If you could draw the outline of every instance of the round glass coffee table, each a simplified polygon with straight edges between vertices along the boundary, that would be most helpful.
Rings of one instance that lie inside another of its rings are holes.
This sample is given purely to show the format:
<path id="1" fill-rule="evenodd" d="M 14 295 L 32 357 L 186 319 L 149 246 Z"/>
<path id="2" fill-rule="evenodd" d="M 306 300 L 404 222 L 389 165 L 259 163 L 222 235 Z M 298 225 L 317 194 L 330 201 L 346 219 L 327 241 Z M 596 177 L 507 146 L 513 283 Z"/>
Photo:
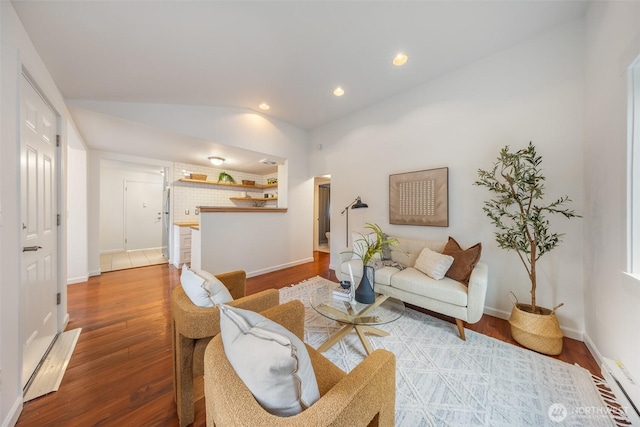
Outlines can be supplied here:
<path id="1" fill-rule="evenodd" d="M 381 336 L 388 336 L 389 334 L 375 327 L 375 326 L 392 322 L 404 315 L 405 308 L 404 303 L 400 300 L 383 295 L 377 295 L 376 300 L 371 304 L 365 304 L 354 301 L 352 302 L 334 297 L 333 290 L 341 285 L 337 284 L 333 286 L 327 285 L 319 287 L 311 296 L 310 303 L 313 309 L 323 316 L 345 325 L 335 333 L 323 344 L 317 350 L 321 352 L 326 351 L 346 336 L 354 328 L 367 353 L 370 354 L 373 350 L 365 333 Z"/>

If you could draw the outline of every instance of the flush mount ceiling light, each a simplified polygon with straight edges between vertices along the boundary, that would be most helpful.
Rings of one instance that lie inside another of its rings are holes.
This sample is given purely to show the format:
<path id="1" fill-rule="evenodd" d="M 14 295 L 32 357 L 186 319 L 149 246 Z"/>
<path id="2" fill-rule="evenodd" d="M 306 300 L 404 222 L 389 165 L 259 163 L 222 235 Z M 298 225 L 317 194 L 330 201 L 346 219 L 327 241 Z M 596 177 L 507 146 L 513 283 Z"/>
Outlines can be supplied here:
<path id="1" fill-rule="evenodd" d="M 213 165 L 218 166 L 222 165 L 225 161 L 225 159 L 221 157 L 213 156 L 209 157 L 208 158 L 208 159 Z"/>
<path id="2" fill-rule="evenodd" d="M 345 93 L 343 89 L 341 87 L 337 87 L 333 92 L 334 95 L 339 97 L 343 95 Z"/>
<path id="3" fill-rule="evenodd" d="M 397 66 L 401 66 L 405 64 L 407 61 L 408 60 L 408 56 L 406 54 L 402 53 L 398 53 L 393 59 L 392 61 L 393 65 Z"/>
<path id="4" fill-rule="evenodd" d="M 266 103 L 264 102 L 262 103 L 258 106 L 260 109 L 265 111 L 270 109 L 270 106 Z"/>

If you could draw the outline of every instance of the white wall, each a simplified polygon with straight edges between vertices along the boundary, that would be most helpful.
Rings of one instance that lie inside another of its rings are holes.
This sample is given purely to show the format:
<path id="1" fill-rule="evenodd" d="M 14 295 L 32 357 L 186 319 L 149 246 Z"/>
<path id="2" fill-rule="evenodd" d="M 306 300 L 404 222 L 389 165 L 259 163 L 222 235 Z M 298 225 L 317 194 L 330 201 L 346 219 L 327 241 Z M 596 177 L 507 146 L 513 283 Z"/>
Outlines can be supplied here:
<path id="1" fill-rule="evenodd" d="M 312 232 L 313 188 L 308 169 L 307 132 L 278 120 L 267 118 L 245 109 L 218 107 L 128 103 L 101 102 L 79 102 L 83 108 L 150 125 L 159 128 L 232 146 L 269 154 L 287 159 L 288 178 L 286 183 L 278 182 L 288 186 L 288 223 L 280 236 L 287 243 L 287 253 L 292 261 L 312 257 Z M 100 238 L 90 223 L 95 220 L 92 213 L 98 210 L 99 196 L 99 178 L 90 172 L 89 180 L 90 202 L 89 223 L 90 271 L 99 271 L 98 242 Z M 267 252 L 270 242 L 256 239 L 256 246 Z M 140 141 L 141 146 L 147 145 L 149 154 L 153 152 L 153 141 Z M 270 226 L 265 217 L 257 218 L 258 225 L 265 228 Z M 97 155 L 91 155 L 89 168 L 100 162 Z"/>
<path id="2" fill-rule="evenodd" d="M 22 67 L 26 68 L 61 118 L 61 162 L 62 186 L 60 194 L 62 210 L 66 205 L 66 149 L 68 142 L 68 127 L 72 125 L 64 100 L 25 31 L 10 2 L 3 0 L 0 4 L 0 45 L 1 62 L 0 85 L 2 93 L 0 101 L 0 157 L 1 161 L 0 204 L 2 208 L 2 226 L 0 230 L 0 272 L 0 303 L 0 368 L 0 425 L 14 425 L 22 407 L 21 371 L 22 359 L 19 331 L 20 313 L 20 294 L 19 290 L 21 253 L 19 249 L 21 244 L 19 195 L 20 183 L 19 121 L 18 116 L 20 74 Z M 58 317 L 60 330 L 68 319 L 66 299 L 66 264 L 67 237 L 66 224 L 62 221 L 59 254 L 60 267 L 58 274 L 62 303 L 59 307 Z"/>
<path id="3" fill-rule="evenodd" d="M 201 213 L 200 224 L 201 247 L 200 252 L 202 269 L 217 274 L 240 269 L 247 271 L 247 278 L 308 262 L 313 261 L 311 242 L 312 229 L 291 229 L 292 216 L 289 212 L 209 213 Z M 301 250 L 300 240 L 308 240 L 308 244 Z M 309 193 L 313 195 L 313 186 L 308 186 Z M 311 210 L 307 221 L 311 226 Z M 192 253 L 197 250 L 192 247 Z"/>
<path id="4" fill-rule="evenodd" d="M 67 199 L 67 213 L 66 217 L 67 227 L 67 241 L 68 245 L 67 258 L 67 284 L 79 283 L 88 280 L 88 242 L 87 235 L 88 231 L 87 224 L 87 152 L 82 149 L 75 149 L 70 145 L 67 152 L 68 192 L 74 196 Z M 77 137 L 70 127 L 69 134 Z"/>
<path id="5" fill-rule="evenodd" d="M 111 253 L 125 250 L 125 204 L 124 181 L 136 181 L 162 184 L 165 178 L 157 171 L 151 173 L 135 170 L 135 165 L 124 162 L 101 161 L 100 177 L 100 253 Z M 161 192 L 157 198 L 162 199 Z"/>
<path id="6" fill-rule="evenodd" d="M 512 306 L 507 293 L 512 290 L 523 300 L 527 300 L 529 288 L 528 278 L 516 254 L 498 249 L 489 220 L 482 211 L 482 203 L 490 196 L 486 190 L 472 185 L 477 178 L 477 170 L 490 168 L 503 145 L 511 145 L 514 149 L 525 147 L 531 139 L 544 159 L 543 165 L 547 181 L 547 196 L 551 199 L 567 193 L 574 201 L 571 206 L 581 213 L 583 209 L 582 116 L 583 94 L 583 24 L 579 21 L 540 35 L 515 47 L 483 59 L 431 82 L 310 133 L 311 175 L 331 174 L 332 187 L 332 265 L 345 243 L 345 217 L 339 214 L 358 194 L 370 208 L 349 211 L 350 230 L 360 230 L 365 222 L 375 222 L 391 235 L 446 240 L 450 234 L 465 247 L 482 241 L 483 249 L 482 260 L 489 265 L 489 286 L 486 303 L 486 313 L 508 318 Z M 539 261 L 538 303 L 551 308 L 563 301 L 566 305 L 557 313 L 566 334 L 580 339 L 584 330 L 582 261 L 583 224 L 581 219 L 570 221 L 552 217 L 552 227 L 566 234 L 563 244 Z M 390 225 L 388 214 L 388 174 L 445 167 L 449 168 L 449 228 Z"/>
<path id="7" fill-rule="evenodd" d="M 625 275 L 627 251 L 626 205 L 627 193 L 627 103 L 628 95 L 627 68 L 640 54 L 640 2 L 594 2 L 589 9 L 586 21 L 585 123 L 585 143 L 584 176 L 586 192 L 585 197 L 585 234 L 584 255 L 586 341 L 597 355 L 623 361 L 636 380 L 640 382 L 640 340 L 637 335 L 640 322 L 640 282 Z"/>

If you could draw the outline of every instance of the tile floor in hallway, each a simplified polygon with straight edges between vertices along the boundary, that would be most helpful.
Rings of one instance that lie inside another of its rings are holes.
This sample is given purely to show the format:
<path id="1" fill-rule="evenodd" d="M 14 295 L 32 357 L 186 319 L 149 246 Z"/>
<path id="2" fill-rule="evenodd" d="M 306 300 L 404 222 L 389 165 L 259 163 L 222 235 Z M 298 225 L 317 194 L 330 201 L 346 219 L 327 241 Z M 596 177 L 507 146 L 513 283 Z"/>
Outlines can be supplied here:
<path id="1" fill-rule="evenodd" d="M 101 272 L 105 272 L 131 268 L 167 263 L 169 261 L 162 254 L 162 249 L 146 249 L 142 250 L 121 252 L 105 254 L 100 254 L 100 260 Z"/>

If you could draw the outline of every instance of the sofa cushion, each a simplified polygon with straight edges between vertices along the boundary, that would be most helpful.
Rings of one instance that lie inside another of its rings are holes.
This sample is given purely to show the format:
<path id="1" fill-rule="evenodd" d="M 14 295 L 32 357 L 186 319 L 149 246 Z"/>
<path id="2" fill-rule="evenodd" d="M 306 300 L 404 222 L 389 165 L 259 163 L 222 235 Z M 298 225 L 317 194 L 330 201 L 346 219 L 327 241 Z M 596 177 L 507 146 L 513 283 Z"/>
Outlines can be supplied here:
<path id="1" fill-rule="evenodd" d="M 292 416 L 301 412 L 319 399 L 319 390 L 310 357 L 304 343 L 294 334 L 282 326 L 257 313 L 220 304 L 221 314 L 220 319 L 221 335 L 226 356 L 233 368 L 263 408 L 270 413 L 282 417 Z"/>
<path id="2" fill-rule="evenodd" d="M 446 242 L 429 241 L 425 240 L 411 239 L 399 237 L 395 237 L 399 243 L 391 247 L 391 259 L 394 261 L 407 267 L 413 267 L 418 256 L 423 248 L 427 247 L 436 252 L 441 252 Z"/>
<path id="3" fill-rule="evenodd" d="M 411 293 L 434 299 L 440 301 L 464 307 L 467 307 L 467 287 L 463 284 L 452 279 L 446 277 L 441 280 L 436 280 L 426 275 L 414 268 L 408 268 L 393 275 L 391 282 L 392 287 Z M 403 298 L 404 302 L 411 304 L 411 297 Z"/>
<path id="4" fill-rule="evenodd" d="M 452 264 L 454 259 L 451 256 L 438 253 L 428 248 L 424 248 L 416 260 L 414 267 L 418 270 L 437 280 L 444 278 L 445 274 Z"/>
<path id="5" fill-rule="evenodd" d="M 465 250 L 463 250 L 455 239 L 449 236 L 449 240 L 443 250 L 443 254 L 452 256 L 454 259 L 453 263 L 447 272 L 446 276 L 463 283 L 468 284 L 470 276 L 474 267 L 480 259 L 482 247 L 480 242 L 474 245 Z"/>
<path id="6" fill-rule="evenodd" d="M 193 272 L 204 279 L 202 287 L 207 293 L 214 306 L 227 303 L 234 300 L 226 286 L 212 274 L 206 271 L 193 269 Z"/>

